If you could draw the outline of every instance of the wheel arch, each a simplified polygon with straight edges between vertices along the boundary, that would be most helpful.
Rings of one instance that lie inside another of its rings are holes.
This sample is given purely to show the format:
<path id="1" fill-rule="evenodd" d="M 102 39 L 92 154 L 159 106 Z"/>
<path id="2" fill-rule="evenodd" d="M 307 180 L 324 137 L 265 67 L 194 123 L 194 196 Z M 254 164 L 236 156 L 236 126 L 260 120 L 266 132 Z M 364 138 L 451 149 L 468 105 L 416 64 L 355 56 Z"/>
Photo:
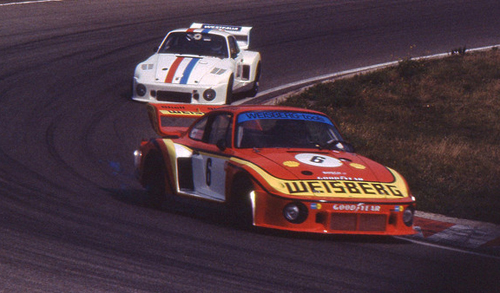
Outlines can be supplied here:
<path id="1" fill-rule="evenodd" d="M 150 149 L 145 155 L 142 168 L 141 184 L 145 187 L 149 181 L 154 175 L 154 173 L 160 171 L 160 167 L 163 171 L 163 179 L 165 183 L 165 193 L 172 194 L 173 192 L 171 179 L 169 175 L 168 163 L 165 159 L 164 154 L 160 148 L 156 147 Z"/>

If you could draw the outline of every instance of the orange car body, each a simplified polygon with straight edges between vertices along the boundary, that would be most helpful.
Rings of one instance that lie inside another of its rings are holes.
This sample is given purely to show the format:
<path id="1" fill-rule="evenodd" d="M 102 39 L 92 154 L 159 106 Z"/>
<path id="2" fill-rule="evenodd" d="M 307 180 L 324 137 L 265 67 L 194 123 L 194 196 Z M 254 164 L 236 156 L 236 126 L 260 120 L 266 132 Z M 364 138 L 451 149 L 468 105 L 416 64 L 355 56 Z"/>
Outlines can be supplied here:
<path id="1" fill-rule="evenodd" d="M 152 174 L 161 167 L 162 195 L 176 195 L 194 197 L 225 204 L 237 214 L 240 208 L 248 208 L 251 225 L 293 231 L 340 234 L 397 235 L 414 234 L 413 221 L 415 201 L 404 178 L 396 171 L 355 153 L 349 145 L 343 141 L 334 123 L 322 113 L 303 109 L 275 106 L 249 106 L 205 107 L 186 105 L 150 104 L 148 109 L 154 129 L 161 137 L 142 142 L 140 148 L 136 153 L 136 162 L 138 178 L 146 188 L 150 188 Z M 270 132 L 277 124 L 289 124 L 277 132 Z M 190 127 L 172 121 L 184 121 L 192 117 Z M 307 124 L 308 132 L 294 126 Z M 249 207 L 233 203 L 244 200 Z M 247 134 L 252 136 L 246 141 Z"/>

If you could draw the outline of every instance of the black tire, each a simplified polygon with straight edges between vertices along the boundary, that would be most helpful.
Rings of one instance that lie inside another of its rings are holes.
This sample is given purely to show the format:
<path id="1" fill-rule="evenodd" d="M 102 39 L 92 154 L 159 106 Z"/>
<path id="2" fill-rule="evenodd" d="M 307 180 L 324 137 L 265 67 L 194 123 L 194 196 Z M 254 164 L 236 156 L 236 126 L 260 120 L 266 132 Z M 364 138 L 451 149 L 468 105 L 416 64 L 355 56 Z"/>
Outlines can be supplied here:
<path id="1" fill-rule="evenodd" d="M 233 97 L 233 89 L 234 79 L 233 75 L 231 75 L 228 81 L 228 84 L 226 92 L 226 98 L 225 103 L 226 105 L 230 105 L 232 103 Z"/>
<path id="2" fill-rule="evenodd" d="M 257 94 L 259 90 L 261 74 L 261 67 L 260 62 L 257 66 L 256 75 L 253 85 L 252 89 L 249 90 L 246 95 L 249 97 L 255 97 Z"/>
<path id="3" fill-rule="evenodd" d="M 145 163 L 144 172 L 144 186 L 146 189 L 148 196 L 146 204 L 150 207 L 157 209 L 162 209 L 163 204 L 166 200 L 166 170 L 162 158 L 159 154 L 150 154 L 146 159 Z"/>
<path id="4" fill-rule="evenodd" d="M 231 196 L 228 207 L 229 208 L 230 218 L 233 224 L 237 226 L 245 228 L 249 228 L 253 226 L 253 209 L 250 194 L 254 189 L 253 185 L 250 179 L 241 177 L 234 181 L 232 187 L 231 192 Z"/>

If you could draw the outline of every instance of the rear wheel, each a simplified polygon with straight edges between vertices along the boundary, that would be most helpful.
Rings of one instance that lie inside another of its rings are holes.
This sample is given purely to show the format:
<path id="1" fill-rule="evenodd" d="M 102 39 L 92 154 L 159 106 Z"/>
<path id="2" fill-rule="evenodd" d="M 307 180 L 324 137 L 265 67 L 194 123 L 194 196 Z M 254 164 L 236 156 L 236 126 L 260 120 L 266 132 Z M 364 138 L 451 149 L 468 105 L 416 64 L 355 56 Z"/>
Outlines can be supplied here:
<path id="1" fill-rule="evenodd" d="M 260 62 L 257 66 L 256 74 L 252 89 L 251 89 L 247 92 L 247 96 L 250 97 L 255 97 L 257 94 L 259 90 L 261 73 L 261 67 Z"/>

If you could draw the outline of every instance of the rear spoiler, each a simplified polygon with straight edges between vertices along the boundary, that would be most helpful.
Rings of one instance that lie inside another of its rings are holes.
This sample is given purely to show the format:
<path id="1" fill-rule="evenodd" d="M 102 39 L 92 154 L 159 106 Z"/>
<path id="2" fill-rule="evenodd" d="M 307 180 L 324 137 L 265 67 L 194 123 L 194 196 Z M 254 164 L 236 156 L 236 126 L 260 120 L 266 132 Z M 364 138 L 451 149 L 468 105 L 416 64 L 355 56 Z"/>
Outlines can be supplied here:
<path id="1" fill-rule="evenodd" d="M 250 41 L 250 32 L 252 29 L 252 27 L 243 26 L 225 25 L 214 24 L 196 23 L 192 23 L 190 28 L 199 29 L 212 29 L 221 30 L 229 33 L 235 36 L 238 44 L 239 48 L 246 51 L 249 47 Z"/>
<path id="2" fill-rule="evenodd" d="M 223 105 L 219 106 L 209 105 L 198 105 L 188 104 L 184 105 L 180 104 L 155 104 L 149 103 L 147 106 L 149 119 L 155 132 L 162 137 L 180 137 L 191 125 L 195 120 L 212 110 L 222 107 Z"/>

